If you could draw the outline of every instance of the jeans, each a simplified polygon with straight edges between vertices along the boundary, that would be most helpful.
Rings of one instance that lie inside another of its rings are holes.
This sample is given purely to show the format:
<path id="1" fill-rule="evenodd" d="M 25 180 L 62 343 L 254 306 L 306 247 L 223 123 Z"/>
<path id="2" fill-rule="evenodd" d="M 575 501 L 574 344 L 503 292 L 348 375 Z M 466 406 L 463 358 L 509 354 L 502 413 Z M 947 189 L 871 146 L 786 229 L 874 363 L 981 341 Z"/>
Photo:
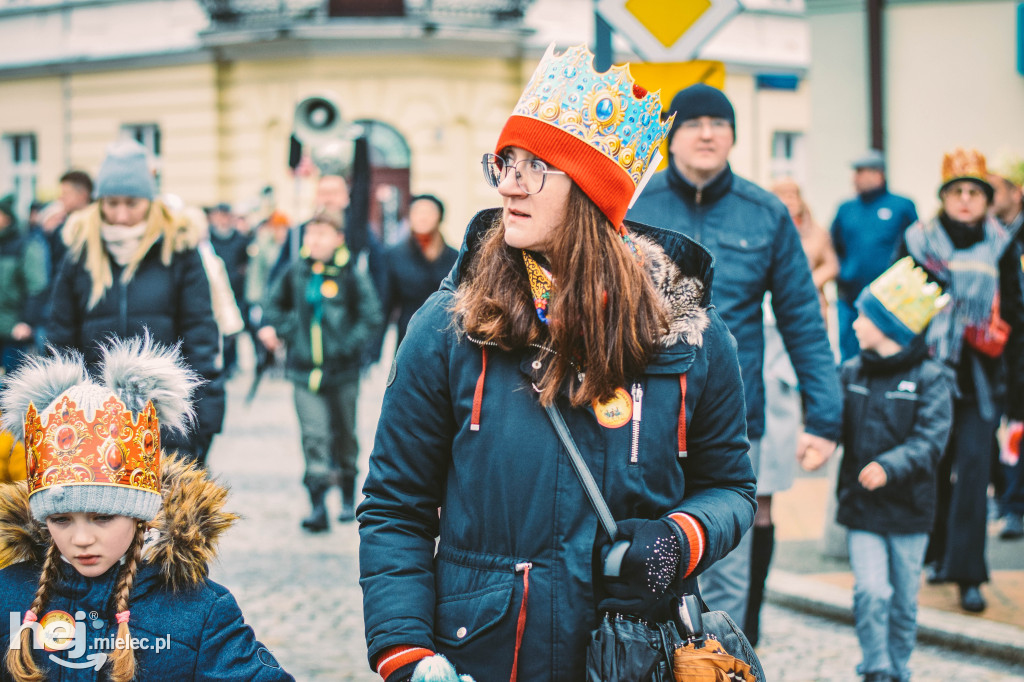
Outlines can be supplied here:
<path id="1" fill-rule="evenodd" d="M 898 680 L 910 680 L 910 673 L 907 666 L 916 641 L 917 598 L 928 535 L 924 533 L 898 534 L 880 534 L 850 529 L 848 535 L 850 561 L 855 580 L 854 593 L 854 607 L 855 627 L 864 659 L 856 671 L 862 675 L 881 671 Z"/>

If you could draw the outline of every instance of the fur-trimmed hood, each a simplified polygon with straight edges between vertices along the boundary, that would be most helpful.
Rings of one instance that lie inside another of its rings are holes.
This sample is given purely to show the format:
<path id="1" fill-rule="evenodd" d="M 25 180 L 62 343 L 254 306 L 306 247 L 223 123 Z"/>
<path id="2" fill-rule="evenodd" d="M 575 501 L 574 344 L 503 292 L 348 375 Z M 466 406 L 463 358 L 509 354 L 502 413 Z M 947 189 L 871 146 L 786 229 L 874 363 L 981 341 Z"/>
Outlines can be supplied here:
<path id="1" fill-rule="evenodd" d="M 679 265 L 670 258 L 663 247 L 651 238 L 634 232 L 632 238 L 643 260 L 643 265 L 663 303 L 669 317 L 669 332 L 660 339 L 662 347 L 669 347 L 681 342 L 694 346 L 702 346 L 703 334 L 709 325 L 704 282 L 696 276 L 684 274 Z"/>
<path id="2" fill-rule="evenodd" d="M 158 569 L 160 581 L 175 592 L 198 585 L 208 575 L 209 565 L 215 557 L 217 545 L 222 535 L 240 517 L 223 509 L 228 493 L 227 489 L 211 479 L 205 470 L 174 455 L 165 455 L 161 464 L 162 509 L 149 526 L 143 557 L 143 566 L 148 564 Z M 41 562 L 51 542 L 46 526 L 33 520 L 30 513 L 27 482 L 21 481 L 0 486 L 0 567 L 27 561 Z"/>
<path id="3" fill-rule="evenodd" d="M 96 303 L 113 283 L 109 254 L 104 246 L 101 232 L 102 220 L 98 201 L 72 214 L 62 232 L 62 239 L 68 247 L 70 259 L 75 262 L 81 262 L 93 281 L 90 307 Z M 153 247 L 159 243 L 161 263 L 169 265 L 174 254 L 196 247 L 201 239 L 200 230 L 194 223 L 171 211 L 161 199 L 153 199 L 147 217 L 147 225 L 138 249 L 130 262 L 126 264 L 122 272 L 122 281 L 130 281 L 141 262 Z"/>

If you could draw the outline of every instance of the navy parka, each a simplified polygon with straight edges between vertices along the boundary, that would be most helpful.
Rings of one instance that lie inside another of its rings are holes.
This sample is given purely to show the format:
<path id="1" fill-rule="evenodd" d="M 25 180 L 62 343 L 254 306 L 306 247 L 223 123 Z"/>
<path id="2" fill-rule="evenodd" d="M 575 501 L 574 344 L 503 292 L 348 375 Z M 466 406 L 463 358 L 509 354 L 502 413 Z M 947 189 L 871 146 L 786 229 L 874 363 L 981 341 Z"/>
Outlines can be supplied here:
<path id="1" fill-rule="evenodd" d="M 497 213 L 487 210 L 474 217 L 454 271 L 413 318 L 389 378 L 359 513 L 361 582 L 370 665 L 384 649 L 398 645 L 422 646 L 444 654 L 464 673 L 482 681 L 508 678 L 515 653 L 517 619 L 526 614 L 517 676 L 532 682 L 578 682 L 584 675 L 586 639 L 598 622 L 596 605 L 604 595 L 592 559 L 595 543 L 604 535 L 531 384 L 549 356 L 541 348 L 507 352 L 489 346 L 484 372 L 482 347 L 454 328 L 451 307 L 464 267 Z M 712 256 L 685 236 L 628 222 L 629 228 L 658 242 L 681 270 L 706 286 L 699 306 L 708 323 L 699 345 L 679 342 L 660 351 L 637 382 L 644 388 L 637 460 L 631 461 L 631 423 L 618 428 L 600 426 L 591 407 L 573 409 L 563 397 L 557 403 L 616 519 L 661 518 L 680 510 L 697 518 L 706 530 L 706 546 L 694 577 L 734 547 L 753 520 L 755 483 L 747 452 L 743 391 L 734 340 L 709 302 L 712 273 Z M 677 444 L 681 373 L 686 375 L 687 456 L 680 459 Z M 478 431 L 472 429 L 474 396 L 482 381 Z M 672 586 L 675 592 L 697 591 L 693 576 Z"/>
<path id="2" fill-rule="evenodd" d="M 699 190 L 682 177 L 670 159 L 668 170 L 655 174 L 627 216 L 631 219 L 677 231 L 706 246 L 714 254 L 716 274 L 713 302 L 736 339 L 746 396 L 749 438 L 761 439 L 765 427 L 763 301 L 765 293 L 770 290 L 773 310 L 789 357 L 797 374 L 804 407 L 805 431 L 832 441 L 839 441 L 841 396 L 818 296 L 797 231 L 783 204 L 776 197 L 751 182 L 733 174 L 729 165 L 714 179 Z"/>

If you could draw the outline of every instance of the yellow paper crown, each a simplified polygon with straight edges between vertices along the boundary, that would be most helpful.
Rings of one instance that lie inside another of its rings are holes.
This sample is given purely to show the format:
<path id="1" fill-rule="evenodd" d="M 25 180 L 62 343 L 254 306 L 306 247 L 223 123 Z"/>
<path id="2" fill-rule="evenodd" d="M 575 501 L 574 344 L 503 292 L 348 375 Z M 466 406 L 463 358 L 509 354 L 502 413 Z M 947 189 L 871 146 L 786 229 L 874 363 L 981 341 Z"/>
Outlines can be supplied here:
<path id="1" fill-rule="evenodd" d="M 928 281 L 926 273 L 908 256 L 899 260 L 869 285 L 869 291 L 886 309 L 915 334 L 920 334 L 927 326 L 932 319 L 949 301 L 949 295 L 944 293 L 938 284 Z"/>
<path id="2" fill-rule="evenodd" d="M 945 154 L 943 159 L 941 175 L 943 186 L 960 179 L 974 179 L 988 184 L 988 174 L 985 156 L 976 150 L 966 151 L 959 148 L 953 152 Z"/>

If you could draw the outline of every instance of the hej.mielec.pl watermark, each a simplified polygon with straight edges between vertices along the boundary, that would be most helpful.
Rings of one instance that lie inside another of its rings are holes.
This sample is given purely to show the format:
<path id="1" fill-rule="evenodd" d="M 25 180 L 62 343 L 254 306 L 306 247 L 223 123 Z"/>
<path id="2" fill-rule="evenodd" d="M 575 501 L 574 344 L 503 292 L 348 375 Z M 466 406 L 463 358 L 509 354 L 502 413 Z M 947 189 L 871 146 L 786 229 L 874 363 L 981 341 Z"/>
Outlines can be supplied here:
<path id="1" fill-rule="evenodd" d="M 30 630 L 32 647 L 50 652 L 64 652 L 67 658 L 62 658 L 50 653 L 48 658 L 56 664 L 71 668 L 83 668 L 95 667 L 98 671 L 106 661 L 109 651 L 131 647 L 137 650 L 152 650 L 156 653 L 169 649 L 171 644 L 170 635 L 158 638 L 140 637 L 131 637 L 130 642 L 115 636 L 94 636 L 91 649 L 95 651 L 80 661 L 87 648 L 87 613 L 78 610 L 73 618 L 68 612 L 54 610 L 45 614 L 36 622 L 22 622 L 23 614 L 18 612 L 10 612 L 10 649 L 21 649 L 21 634 L 26 628 Z M 90 612 L 88 619 L 96 630 L 103 628 L 104 624 L 96 612 Z"/>

